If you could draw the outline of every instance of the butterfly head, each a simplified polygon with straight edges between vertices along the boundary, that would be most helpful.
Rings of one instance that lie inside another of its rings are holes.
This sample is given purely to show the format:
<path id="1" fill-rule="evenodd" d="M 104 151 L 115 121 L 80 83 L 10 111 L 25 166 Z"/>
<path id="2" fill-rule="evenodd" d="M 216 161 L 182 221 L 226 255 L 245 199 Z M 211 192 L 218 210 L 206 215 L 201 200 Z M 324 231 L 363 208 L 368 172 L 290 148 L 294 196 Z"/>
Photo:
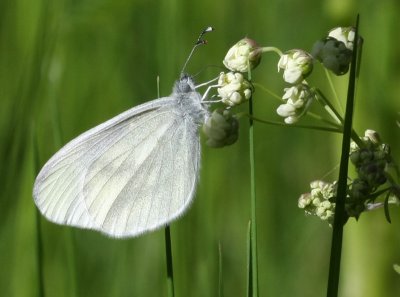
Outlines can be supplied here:
<path id="1" fill-rule="evenodd" d="M 175 83 L 173 92 L 178 94 L 194 92 L 195 90 L 195 85 L 193 80 L 191 76 L 187 74 L 182 74 L 179 80 L 178 79 Z"/>

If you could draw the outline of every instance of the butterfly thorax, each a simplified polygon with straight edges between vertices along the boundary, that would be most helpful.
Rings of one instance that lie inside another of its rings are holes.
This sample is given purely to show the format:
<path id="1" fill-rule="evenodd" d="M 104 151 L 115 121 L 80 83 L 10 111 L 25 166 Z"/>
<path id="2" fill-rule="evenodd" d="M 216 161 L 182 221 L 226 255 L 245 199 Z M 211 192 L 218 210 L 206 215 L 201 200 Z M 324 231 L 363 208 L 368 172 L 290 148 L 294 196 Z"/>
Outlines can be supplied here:
<path id="1" fill-rule="evenodd" d="M 206 105 L 202 104 L 202 98 L 200 94 L 195 90 L 195 85 L 193 80 L 190 76 L 186 75 L 182 75 L 180 79 L 176 82 L 174 87 L 172 96 L 176 97 L 184 118 L 193 122 L 197 125 L 202 125 L 208 112 Z"/>

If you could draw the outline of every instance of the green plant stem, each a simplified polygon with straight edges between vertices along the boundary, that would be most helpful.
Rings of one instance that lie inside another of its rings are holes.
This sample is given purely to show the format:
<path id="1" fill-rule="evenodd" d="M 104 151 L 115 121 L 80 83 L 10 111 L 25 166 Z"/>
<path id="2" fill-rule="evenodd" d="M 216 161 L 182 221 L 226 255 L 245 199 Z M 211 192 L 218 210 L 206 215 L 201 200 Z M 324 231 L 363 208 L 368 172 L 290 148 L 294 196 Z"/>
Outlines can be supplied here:
<path id="1" fill-rule="evenodd" d="M 338 113 L 334 107 L 321 91 L 318 89 L 316 89 L 317 94 L 318 93 L 319 97 L 317 97 L 317 100 L 324 108 L 340 125 L 340 126 L 344 125 L 344 120 L 340 114 Z M 360 148 L 364 147 L 364 143 L 361 140 L 357 133 L 352 129 L 351 132 L 351 138 Z"/>
<path id="2" fill-rule="evenodd" d="M 315 90 L 319 96 L 316 96 L 317 100 L 324 108 L 328 113 L 338 124 L 343 125 L 344 120 L 343 119 L 341 115 L 339 114 L 331 103 L 325 96 L 322 92 L 322 91 L 317 88 Z"/>
<path id="3" fill-rule="evenodd" d="M 253 85 L 254 86 L 262 90 L 267 93 L 274 98 L 280 100 L 278 101 L 283 102 L 282 98 L 275 93 L 270 90 L 262 85 L 263 84 L 256 83 L 252 83 Z"/>
<path id="4" fill-rule="evenodd" d="M 352 121 L 354 106 L 355 78 L 357 61 L 357 42 L 354 42 L 354 47 L 350 72 L 345 117 L 344 122 L 341 159 L 340 165 L 338 186 L 337 193 L 337 197 L 333 227 L 330 262 L 329 271 L 327 293 L 327 297 L 334 297 L 338 296 L 340 269 L 342 248 L 343 232 L 343 227 L 346 219 L 345 208 L 345 200 L 347 192 L 347 187 L 348 165 L 349 159 L 350 143 L 352 132 Z M 354 40 L 358 41 L 358 30 L 359 16 L 357 16 L 355 37 Z"/>
<path id="5" fill-rule="evenodd" d="M 167 283 L 168 297 L 174 297 L 174 285 L 173 270 L 172 251 L 171 244 L 170 227 L 171 226 L 167 225 L 164 230 L 165 230 L 165 244 L 166 258 L 167 278 Z"/>
<path id="6" fill-rule="evenodd" d="M 249 121 L 250 126 L 249 129 L 249 143 L 250 165 L 250 183 L 251 205 L 251 255 L 252 263 L 251 261 L 252 269 L 252 281 L 253 297 L 258 297 L 258 270 L 257 247 L 257 233 L 256 206 L 256 202 L 255 179 L 255 165 L 254 142 L 254 134 L 253 117 L 252 119 L 253 111 L 253 101 L 251 96 L 249 103 L 249 112 L 250 116 Z"/>
<path id="7" fill-rule="evenodd" d="M 251 214 L 251 271 L 252 289 L 253 297 L 258 297 L 258 267 L 257 244 L 257 234 L 256 203 L 255 176 L 255 161 L 254 142 L 253 107 L 253 96 L 251 96 L 249 100 L 249 144 L 250 178 Z M 248 80 L 251 81 L 252 80 L 251 73 L 251 68 L 248 60 Z"/>
<path id="8" fill-rule="evenodd" d="M 274 52 L 280 56 L 280 58 L 283 54 L 281 50 L 275 47 L 263 47 L 261 48 L 262 52 L 263 53 L 270 52 Z"/>
<path id="9" fill-rule="evenodd" d="M 324 127 L 312 125 L 301 125 L 293 124 L 289 125 L 281 122 L 269 121 L 260 119 L 250 115 L 251 114 L 245 113 L 238 113 L 236 116 L 239 118 L 243 116 L 245 116 L 254 121 L 255 121 L 266 124 L 277 126 L 281 126 L 293 128 L 301 128 L 315 130 L 325 131 L 337 133 L 342 133 L 342 130 L 339 128 Z"/>
<path id="10" fill-rule="evenodd" d="M 340 112 L 343 113 L 343 108 L 338 96 L 336 90 L 332 81 L 331 76 L 327 68 L 324 67 L 325 74 L 327 78 L 329 85 L 332 91 L 334 97 L 339 107 Z"/>

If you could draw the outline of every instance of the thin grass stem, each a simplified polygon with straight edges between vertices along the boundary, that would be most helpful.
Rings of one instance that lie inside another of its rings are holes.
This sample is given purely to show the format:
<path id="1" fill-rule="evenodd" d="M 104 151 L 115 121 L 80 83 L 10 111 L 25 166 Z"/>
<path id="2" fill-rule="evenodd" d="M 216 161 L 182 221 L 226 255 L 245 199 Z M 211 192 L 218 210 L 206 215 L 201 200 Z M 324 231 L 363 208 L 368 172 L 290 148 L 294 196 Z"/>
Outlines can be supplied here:
<path id="1" fill-rule="evenodd" d="M 44 282 L 43 259 L 43 246 L 42 235 L 41 220 L 41 216 L 39 211 L 36 207 L 35 211 L 36 223 L 36 249 L 37 265 L 38 287 L 38 297 L 45 297 L 44 286 Z M 33 135 L 32 139 L 34 166 L 35 177 L 39 171 L 40 165 L 39 155 L 39 151 L 35 129 L 32 134 Z M 35 127 L 34 125 L 31 126 Z"/>
<path id="2" fill-rule="evenodd" d="M 326 76 L 330 87 L 336 102 L 337 102 L 340 112 L 343 113 L 343 107 L 341 101 L 340 101 L 333 83 L 332 80 L 331 76 L 327 68 L 324 67 L 325 74 Z"/>
<path id="3" fill-rule="evenodd" d="M 171 244 L 170 227 L 168 224 L 165 228 L 165 244 L 166 258 L 167 278 L 167 283 L 168 297 L 175 297 L 174 288 L 173 265 L 172 251 Z"/>
<path id="4" fill-rule="evenodd" d="M 352 132 L 352 122 L 354 106 L 355 80 L 356 76 L 357 54 L 357 41 L 354 45 L 352 60 L 350 71 L 347 99 L 342 142 L 342 149 L 339 173 L 339 177 L 337 193 L 337 197 L 333 227 L 330 261 L 328 281 L 327 292 L 327 297 L 337 297 L 338 294 L 342 248 L 343 234 L 343 227 L 346 220 L 345 205 L 345 200 L 347 193 L 347 181 L 350 144 Z M 358 32 L 359 16 L 357 16 L 355 38 L 354 40 L 358 40 Z"/>
<path id="5" fill-rule="evenodd" d="M 219 241 L 218 249 L 218 253 L 219 259 L 218 263 L 219 267 L 219 273 L 218 290 L 218 295 L 219 297 L 223 297 L 224 296 L 223 289 L 223 279 L 222 256 L 222 247 L 220 242 Z"/>

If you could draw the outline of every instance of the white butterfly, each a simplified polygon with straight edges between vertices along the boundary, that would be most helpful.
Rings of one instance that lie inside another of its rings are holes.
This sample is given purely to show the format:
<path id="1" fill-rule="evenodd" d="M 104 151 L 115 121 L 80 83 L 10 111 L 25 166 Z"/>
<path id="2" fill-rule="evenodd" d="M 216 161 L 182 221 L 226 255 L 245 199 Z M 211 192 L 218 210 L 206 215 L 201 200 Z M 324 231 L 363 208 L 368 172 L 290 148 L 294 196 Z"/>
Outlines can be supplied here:
<path id="1" fill-rule="evenodd" d="M 199 128 L 208 114 L 207 106 L 202 101 L 201 95 L 196 91 L 192 78 L 184 74 L 176 83 L 171 95 L 135 107 L 84 133 L 71 141 L 58 151 L 43 167 L 36 179 L 33 191 L 34 200 L 41 213 L 52 222 L 97 230 L 115 237 L 124 237 L 135 236 L 164 226 L 184 213 L 192 202 L 197 184 L 200 164 L 200 147 Z"/>

